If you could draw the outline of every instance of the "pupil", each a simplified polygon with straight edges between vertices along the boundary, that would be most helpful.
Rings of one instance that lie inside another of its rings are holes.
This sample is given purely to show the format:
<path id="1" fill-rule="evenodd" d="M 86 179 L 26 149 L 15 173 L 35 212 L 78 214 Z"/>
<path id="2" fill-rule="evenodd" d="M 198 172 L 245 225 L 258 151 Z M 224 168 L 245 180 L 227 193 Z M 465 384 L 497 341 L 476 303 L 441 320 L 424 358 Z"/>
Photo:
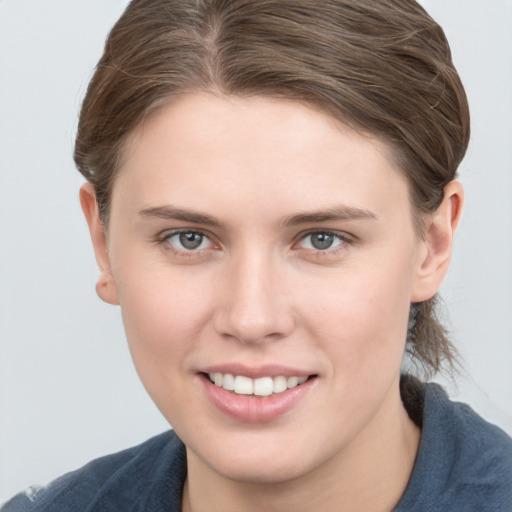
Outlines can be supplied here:
<path id="1" fill-rule="evenodd" d="M 187 249 L 196 249 L 201 245 L 203 236 L 196 233 L 182 233 L 179 235 L 180 243 Z"/>
<path id="2" fill-rule="evenodd" d="M 312 246 L 319 250 L 328 249 L 333 244 L 334 238 L 333 234 L 323 233 L 317 233 L 312 235 L 311 240 Z"/>

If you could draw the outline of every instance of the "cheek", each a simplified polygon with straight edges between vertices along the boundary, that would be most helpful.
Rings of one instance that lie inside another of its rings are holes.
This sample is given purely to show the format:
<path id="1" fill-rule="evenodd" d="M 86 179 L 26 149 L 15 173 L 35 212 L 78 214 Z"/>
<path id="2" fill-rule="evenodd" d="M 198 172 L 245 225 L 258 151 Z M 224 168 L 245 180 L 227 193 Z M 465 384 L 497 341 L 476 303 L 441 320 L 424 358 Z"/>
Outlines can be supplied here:
<path id="1" fill-rule="evenodd" d="M 161 275 L 139 272 L 138 277 L 125 280 L 120 288 L 120 303 L 127 340 L 135 368 L 143 385 L 157 407 L 173 426 L 178 427 L 180 419 L 191 402 L 191 398 L 183 387 L 183 383 L 190 377 L 190 371 L 197 340 L 201 338 L 204 323 L 206 304 L 199 299 L 205 294 L 189 283 Z"/>
<path id="2" fill-rule="evenodd" d="M 187 354 L 191 351 L 203 328 L 207 315 L 208 305 L 205 299 L 206 293 L 199 282 L 185 279 L 168 271 L 156 271 L 157 266 L 149 269 L 138 268 L 136 272 L 123 272 L 124 279 L 118 285 L 120 303 L 128 344 L 138 372 L 145 385 L 148 380 L 156 380 L 160 374 L 164 378 L 169 378 L 169 365 L 181 372 L 187 360 Z"/>
<path id="3" fill-rule="evenodd" d="M 316 334 L 315 338 L 324 340 L 324 348 L 329 351 L 333 365 L 333 371 L 343 375 L 343 380 L 347 382 L 357 382 L 362 375 L 371 380 L 386 367 L 400 368 L 407 330 L 412 270 L 408 272 L 406 261 L 402 264 L 390 265 L 381 264 L 363 266 L 359 269 L 353 268 L 334 276 L 328 288 L 325 284 L 307 287 L 311 292 L 307 317 L 309 331 Z"/>

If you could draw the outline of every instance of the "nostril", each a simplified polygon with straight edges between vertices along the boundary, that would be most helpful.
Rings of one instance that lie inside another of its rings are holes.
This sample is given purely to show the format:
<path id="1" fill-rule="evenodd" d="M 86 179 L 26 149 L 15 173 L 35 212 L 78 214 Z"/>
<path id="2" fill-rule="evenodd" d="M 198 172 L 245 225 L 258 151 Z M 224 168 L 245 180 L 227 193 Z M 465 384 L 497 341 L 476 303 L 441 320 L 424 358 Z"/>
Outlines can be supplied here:
<path id="1" fill-rule="evenodd" d="M 214 325 L 217 332 L 227 339 L 233 338 L 243 343 L 255 343 L 276 341 L 290 334 L 293 330 L 295 323 L 292 311 L 287 302 L 287 298 L 282 296 L 281 290 L 274 290 L 268 275 L 271 271 L 266 272 L 258 271 L 258 267 L 262 265 L 261 261 L 252 263 L 251 269 L 247 270 L 249 263 L 244 266 L 243 276 L 238 276 L 234 280 L 225 283 L 223 295 L 219 295 L 220 302 L 216 303 Z"/>

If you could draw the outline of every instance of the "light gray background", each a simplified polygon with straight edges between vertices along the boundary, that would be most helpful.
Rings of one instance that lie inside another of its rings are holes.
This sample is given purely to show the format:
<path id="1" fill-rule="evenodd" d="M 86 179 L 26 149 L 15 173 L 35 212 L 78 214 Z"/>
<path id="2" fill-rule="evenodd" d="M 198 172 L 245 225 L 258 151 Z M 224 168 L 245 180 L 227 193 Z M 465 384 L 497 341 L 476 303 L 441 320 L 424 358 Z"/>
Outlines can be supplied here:
<path id="1" fill-rule="evenodd" d="M 0 502 L 31 483 L 43 483 L 96 457 L 140 442 L 168 427 L 138 381 L 127 350 L 118 309 L 102 303 L 94 294 L 96 267 L 76 194 L 81 181 L 71 157 L 78 110 L 91 71 L 100 55 L 105 35 L 126 4 L 125 0 L 0 0 Z M 512 432 L 512 0 L 423 0 L 423 4 L 444 27 L 469 96 L 473 121 L 473 139 L 460 173 L 467 192 L 466 210 L 456 241 L 454 260 L 444 291 L 455 339 L 465 361 L 466 374 L 448 386 L 453 396 L 469 403 L 482 415 Z"/>

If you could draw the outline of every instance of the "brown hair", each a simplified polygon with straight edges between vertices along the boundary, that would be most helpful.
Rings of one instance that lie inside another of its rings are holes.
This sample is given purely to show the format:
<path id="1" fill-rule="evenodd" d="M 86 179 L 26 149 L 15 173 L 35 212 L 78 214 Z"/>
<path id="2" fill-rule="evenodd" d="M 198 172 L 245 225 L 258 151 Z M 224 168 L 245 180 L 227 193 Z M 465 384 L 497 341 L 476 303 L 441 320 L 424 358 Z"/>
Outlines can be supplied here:
<path id="1" fill-rule="evenodd" d="M 445 186 L 453 179 L 467 147 L 469 136 L 469 112 L 463 87 L 451 59 L 450 50 L 442 28 L 413 0 L 174 0 L 133 0 L 111 31 L 82 106 L 75 149 L 75 161 L 80 172 L 94 185 L 102 219 L 107 225 L 112 184 L 121 164 L 126 139 L 150 112 L 178 95 L 198 90 L 218 91 L 228 95 L 264 95 L 304 101 L 341 120 L 359 131 L 379 137 L 391 148 L 400 168 L 408 178 L 415 219 L 420 230 L 422 215 L 433 212 L 442 200 Z M 431 373 L 437 372 L 444 361 L 452 362 L 455 352 L 435 314 L 435 298 L 412 307 L 408 351 Z"/>

